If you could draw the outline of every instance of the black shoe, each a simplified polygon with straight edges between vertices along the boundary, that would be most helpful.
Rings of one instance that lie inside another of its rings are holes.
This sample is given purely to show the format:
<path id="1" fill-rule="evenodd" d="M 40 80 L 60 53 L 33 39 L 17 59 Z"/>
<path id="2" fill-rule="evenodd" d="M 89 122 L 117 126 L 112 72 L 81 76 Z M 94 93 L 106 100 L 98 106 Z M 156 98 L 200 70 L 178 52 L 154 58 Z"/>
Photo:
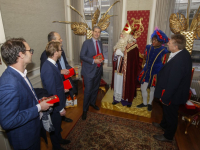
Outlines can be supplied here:
<path id="1" fill-rule="evenodd" d="M 70 140 L 62 139 L 59 143 L 63 145 L 65 145 L 71 143 L 71 141 Z"/>
<path id="2" fill-rule="evenodd" d="M 127 107 L 131 107 L 131 105 L 127 105 Z"/>
<path id="3" fill-rule="evenodd" d="M 160 124 L 153 122 L 152 121 L 152 125 L 158 128 L 164 130 L 162 131 L 166 130 L 160 126 Z"/>
<path id="4" fill-rule="evenodd" d="M 165 135 L 153 135 L 153 138 L 159 141 L 166 142 L 172 142 L 173 140 L 166 139 L 164 136 Z"/>
<path id="5" fill-rule="evenodd" d="M 62 121 L 69 122 L 73 122 L 73 120 L 69 118 L 65 117 L 62 117 Z"/>
<path id="6" fill-rule="evenodd" d="M 112 104 L 115 105 L 118 103 L 113 101 Z"/>
<path id="7" fill-rule="evenodd" d="M 53 148 L 53 150 L 67 150 L 61 147 L 58 149 Z"/>
<path id="8" fill-rule="evenodd" d="M 87 116 L 87 112 L 83 111 L 82 118 L 82 120 L 86 120 Z"/>
<path id="9" fill-rule="evenodd" d="M 99 107 L 95 105 L 89 105 L 92 106 L 95 110 L 99 110 Z"/>
<path id="10" fill-rule="evenodd" d="M 152 105 L 150 104 L 148 104 L 148 108 L 147 109 L 148 111 L 152 111 Z"/>
<path id="11" fill-rule="evenodd" d="M 147 107 L 147 105 L 144 105 L 143 103 L 136 106 L 138 108 Z"/>

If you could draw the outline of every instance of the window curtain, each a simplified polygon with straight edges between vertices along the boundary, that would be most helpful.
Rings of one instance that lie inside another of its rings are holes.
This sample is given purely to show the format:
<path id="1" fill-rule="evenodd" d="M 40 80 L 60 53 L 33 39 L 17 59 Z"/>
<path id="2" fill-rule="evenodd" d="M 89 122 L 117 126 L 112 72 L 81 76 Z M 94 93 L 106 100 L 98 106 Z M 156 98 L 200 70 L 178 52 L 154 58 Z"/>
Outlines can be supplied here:
<path id="1" fill-rule="evenodd" d="M 109 42 L 108 53 L 108 66 L 111 67 L 112 65 L 112 60 L 113 48 L 117 42 L 119 38 L 121 32 L 122 26 L 122 12 L 123 4 L 123 0 L 120 0 L 120 2 L 116 3 L 112 8 L 110 11 L 111 16 L 112 15 L 117 15 L 112 17 L 111 18 L 110 24 L 108 29 L 109 33 L 109 37 L 108 44 Z M 110 0 L 110 5 L 111 5 L 118 0 Z"/>
<path id="2" fill-rule="evenodd" d="M 166 34 L 170 39 L 171 35 L 171 31 L 169 25 L 169 18 L 172 13 L 174 13 L 175 5 L 176 0 L 157 0 L 156 3 L 156 11 L 155 15 L 154 28 L 157 27 L 165 33 L 166 33 Z"/>
<path id="3" fill-rule="evenodd" d="M 80 54 L 81 48 L 83 43 L 86 38 L 86 36 L 82 35 L 75 35 L 72 31 L 72 45 L 73 49 L 72 50 L 73 54 L 73 58 L 72 60 L 74 65 L 78 65 L 82 64 L 80 62 Z M 84 6 L 84 1 L 82 0 L 70 0 L 71 5 L 77 10 L 84 16 L 84 8 L 83 4 Z M 71 21 L 74 22 L 84 22 L 80 15 L 74 11 L 72 9 L 71 12 Z"/>

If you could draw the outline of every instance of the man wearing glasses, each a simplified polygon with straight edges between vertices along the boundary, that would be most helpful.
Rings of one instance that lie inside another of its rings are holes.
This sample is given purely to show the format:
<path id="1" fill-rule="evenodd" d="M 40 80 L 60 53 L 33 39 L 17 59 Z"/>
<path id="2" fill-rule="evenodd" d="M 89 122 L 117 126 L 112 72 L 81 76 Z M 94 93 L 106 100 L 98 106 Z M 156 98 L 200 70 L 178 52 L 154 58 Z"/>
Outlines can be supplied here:
<path id="1" fill-rule="evenodd" d="M 62 76 L 63 81 L 65 80 L 64 75 L 68 75 L 69 74 L 69 70 L 68 69 L 72 68 L 68 63 L 66 59 L 65 53 L 64 52 L 61 46 L 62 51 L 60 59 L 57 60 L 58 69 L 59 69 Z M 62 45 L 62 39 L 59 34 L 59 33 L 53 31 L 48 34 L 48 42 L 53 41 L 57 41 L 61 43 Z M 73 99 L 73 94 L 77 92 L 77 90 L 73 84 L 72 80 L 70 77 L 69 79 L 72 84 L 72 86 L 73 88 L 69 90 L 69 93 L 72 99 Z M 44 51 L 41 56 L 40 61 L 41 59 L 40 70 L 42 67 L 43 63 L 47 60 L 47 56 L 46 51 Z M 62 118 L 63 121 L 68 122 L 72 122 L 73 120 L 64 116 Z M 68 94 L 66 92 L 66 98 Z"/>
<path id="2" fill-rule="evenodd" d="M 27 73 L 26 66 L 32 62 L 33 49 L 31 49 L 24 39 L 20 38 L 14 38 L 8 40 L 2 45 L 1 50 L 1 54 L 3 59 L 8 66 L 0 78 L 0 124 L 6 132 L 8 136 L 8 139 L 14 150 L 19 150 L 23 149 L 32 150 L 40 149 L 40 130 L 41 124 L 40 120 L 42 116 L 41 111 L 46 111 L 53 104 L 48 104 L 46 100 L 39 104 L 38 99 L 32 86 L 29 80 L 26 76 Z"/>

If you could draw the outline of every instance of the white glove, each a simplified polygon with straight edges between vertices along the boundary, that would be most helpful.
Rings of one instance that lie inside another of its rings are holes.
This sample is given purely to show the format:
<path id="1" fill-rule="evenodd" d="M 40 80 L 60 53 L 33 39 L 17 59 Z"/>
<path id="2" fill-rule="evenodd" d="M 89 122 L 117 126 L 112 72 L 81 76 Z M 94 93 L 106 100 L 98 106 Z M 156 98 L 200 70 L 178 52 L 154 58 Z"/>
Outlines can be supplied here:
<path id="1" fill-rule="evenodd" d="M 117 49 L 116 51 L 116 55 L 120 55 L 120 56 L 124 57 L 124 55 L 120 49 Z"/>

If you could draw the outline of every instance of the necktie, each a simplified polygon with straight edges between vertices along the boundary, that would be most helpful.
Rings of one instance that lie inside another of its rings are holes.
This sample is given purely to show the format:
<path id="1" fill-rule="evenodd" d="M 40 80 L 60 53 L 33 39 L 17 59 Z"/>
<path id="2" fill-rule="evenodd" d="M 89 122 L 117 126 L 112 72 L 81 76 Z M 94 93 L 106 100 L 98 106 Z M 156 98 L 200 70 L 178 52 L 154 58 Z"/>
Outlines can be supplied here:
<path id="1" fill-rule="evenodd" d="M 96 44 L 97 56 L 99 53 L 99 49 L 97 41 L 96 40 Z M 100 67 L 101 64 L 97 64 L 97 67 Z"/>

